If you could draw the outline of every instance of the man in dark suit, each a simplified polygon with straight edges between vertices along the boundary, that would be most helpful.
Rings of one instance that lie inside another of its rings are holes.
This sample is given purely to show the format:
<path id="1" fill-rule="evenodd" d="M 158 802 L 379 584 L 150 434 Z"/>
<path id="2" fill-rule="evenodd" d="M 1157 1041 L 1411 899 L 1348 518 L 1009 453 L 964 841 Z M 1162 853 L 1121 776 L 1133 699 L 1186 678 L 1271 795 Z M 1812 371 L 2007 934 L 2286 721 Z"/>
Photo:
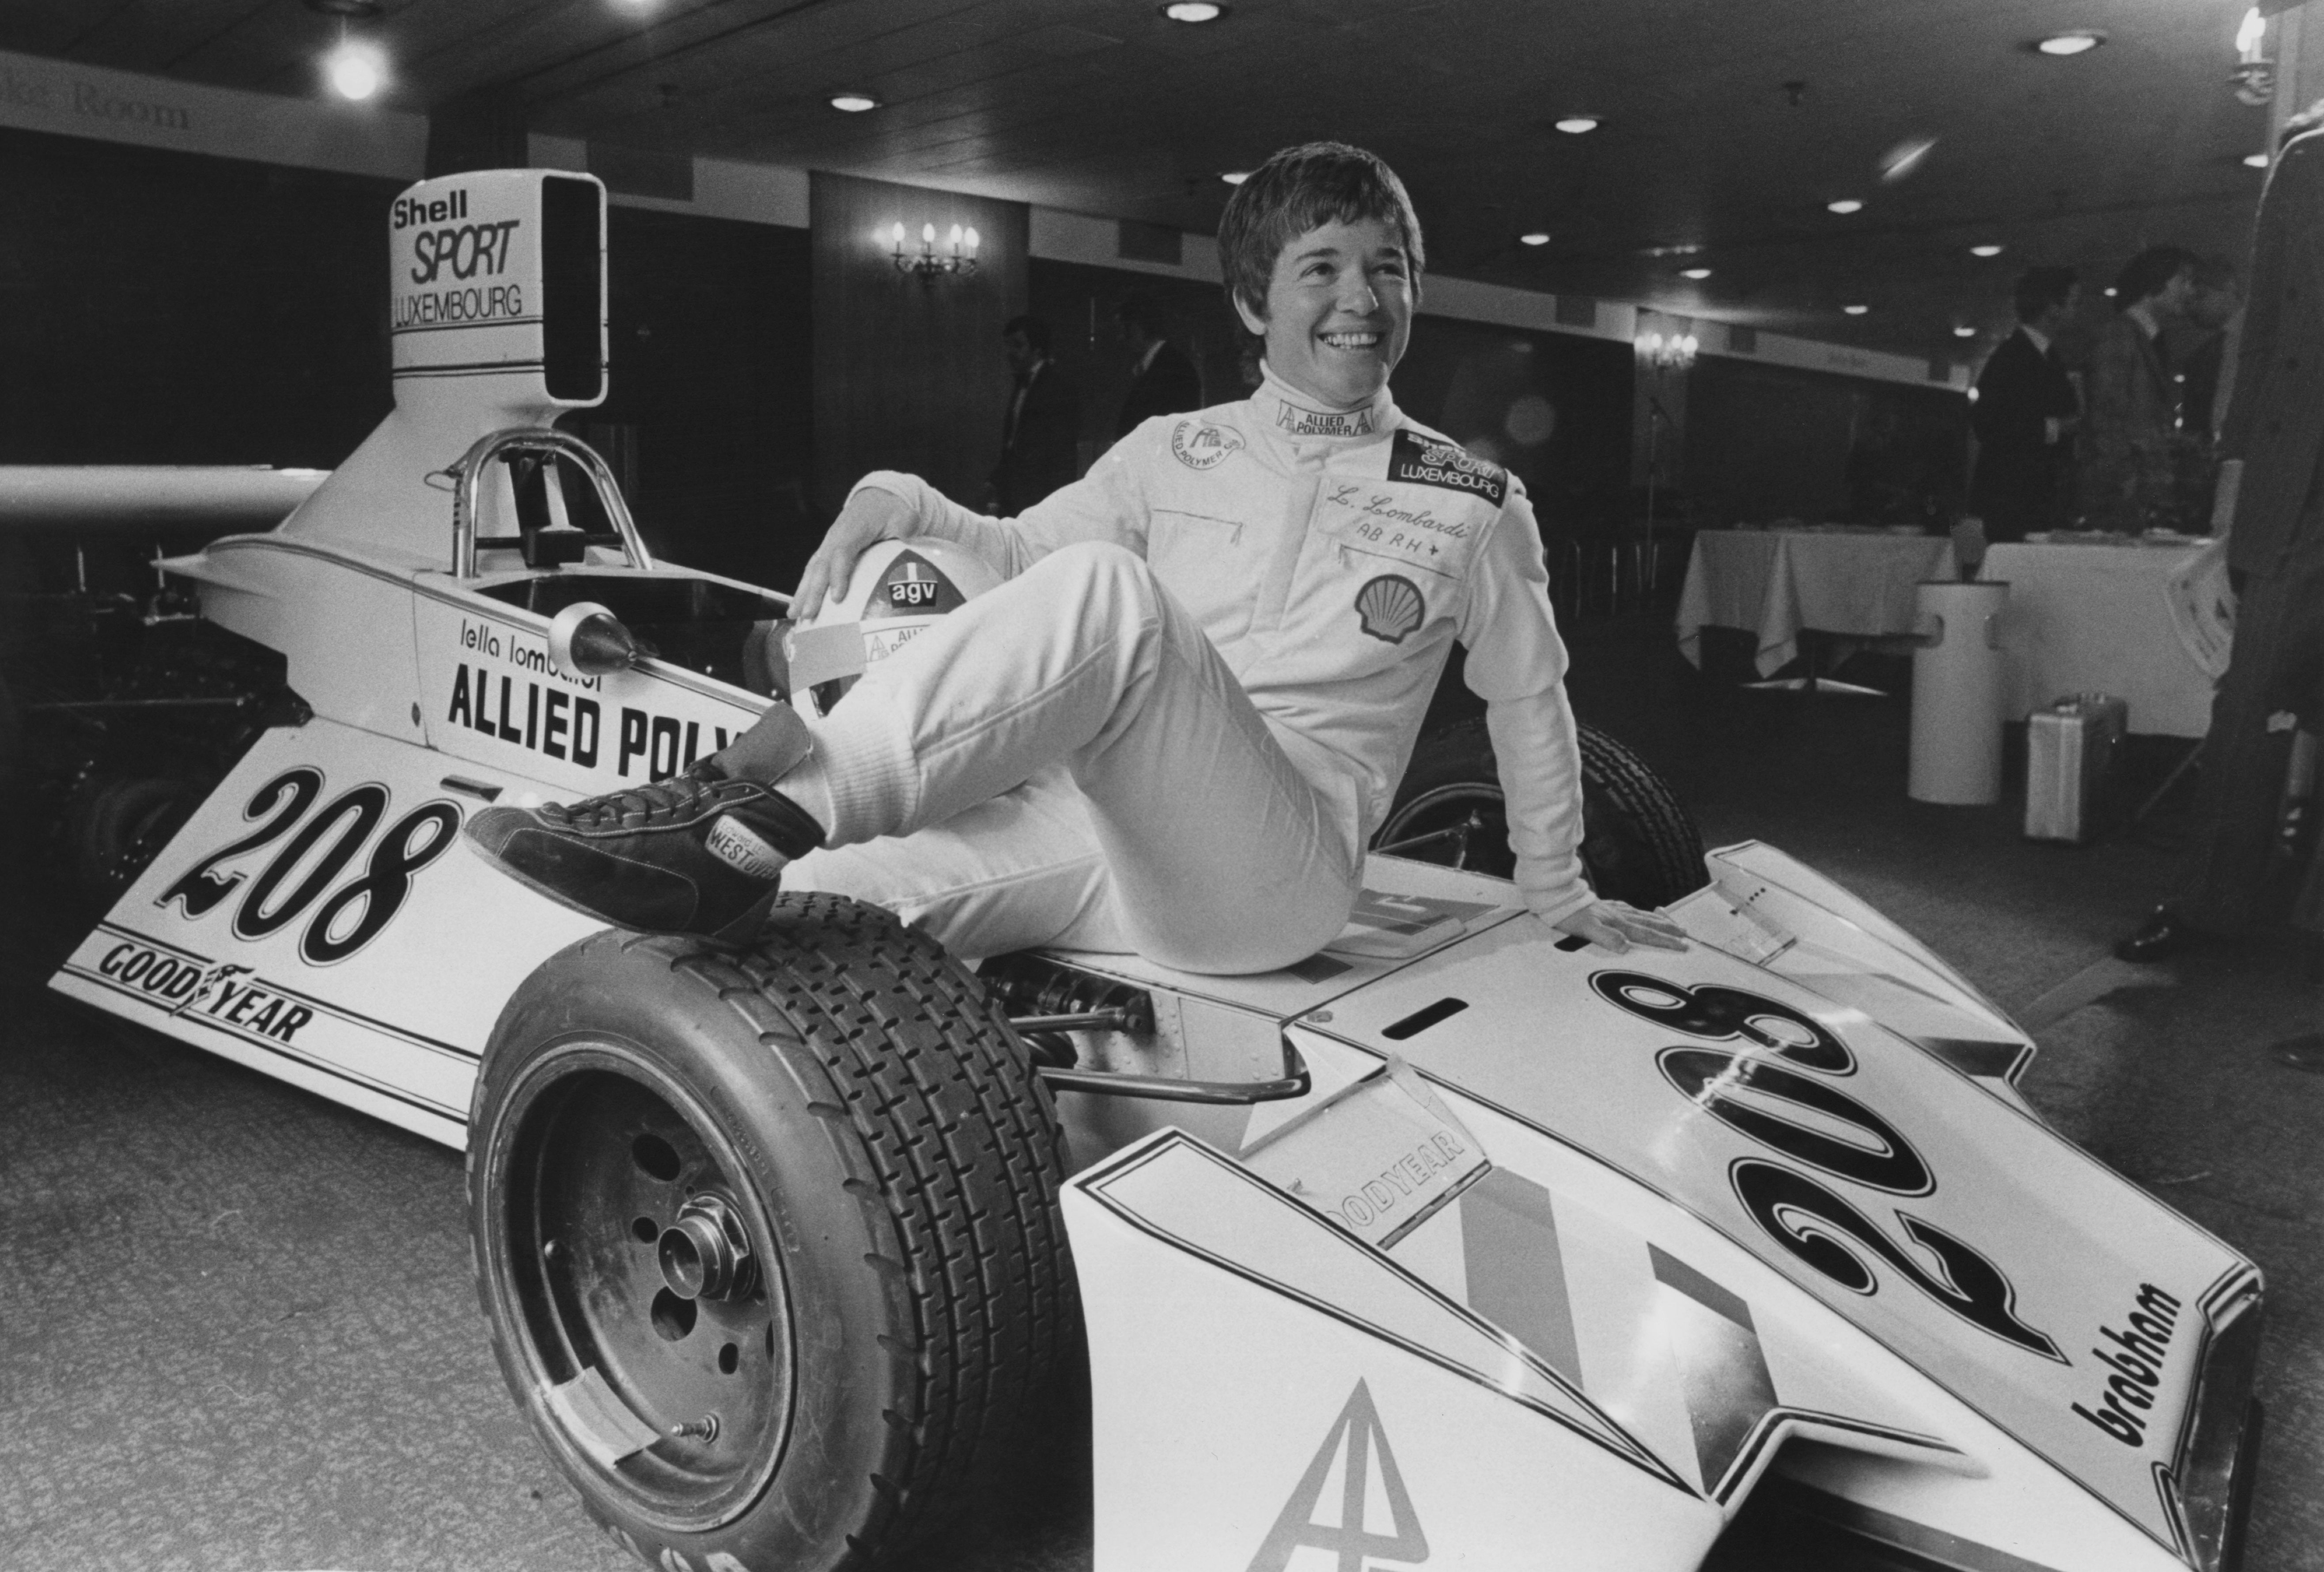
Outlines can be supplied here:
<path id="1" fill-rule="evenodd" d="M 1202 381 L 1193 361 L 1166 338 L 1167 322 L 1160 307 L 1151 296 L 1134 292 L 1124 298 L 1117 312 L 1126 341 L 1136 358 L 1131 384 L 1117 424 L 1116 438 L 1125 436 L 1148 418 L 1198 410 L 1204 407 Z"/>
<path id="2" fill-rule="evenodd" d="M 2143 251 L 2126 265 L 2114 288 L 2116 313 L 2094 336 L 2089 354 L 2080 480 L 2080 509 L 2091 527 L 2134 534 L 2154 524 L 2176 523 L 2176 448 L 2179 439 L 2179 391 L 2158 343 L 2163 319 L 2182 315 L 2191 297 L 2197 257 L 2181 248 L 2164 246 Z"/>
<path id="3" fill-rule="evenodd" d="M 2015 541 L 2059 523 L 2072 432 L 2080 409 L 2079 398 L 2054 339 L 2071 315 L 2080 291 L 2076 273 L 2069 267 L 2036 267 L 2026 272 L 2015 285 L 2015 306 L 2020 325 L 1992 352 L 1978 378 L 1970 420 L 1980 447 L 1968 510 L 1982 518 L 1988 541 Z"/>
<path id="4" fill-rule="evenodd" d="M 1000 458 L 991 476 L 991 501 L 1001 516 L 1013 516 L 1078 477 L 1079 406 L 1076 392 L 1050 356 L 1051 335 L 1047 322 L 1037 317 L 1020 314 L 1004 325 L 1002 338 L 1005 355 L 1016 384 L 1005 421 Z"/>
<path id="5" fill-rule="evenodd" d="M 2242 472 L 2235 487 L 2227 561 L 2238 602 L 2230 666 L 2220 682 L 2202 751 L 2198 823 L 2176 892 L 2115 951 L 2135 963 L 2162 960 L 2200 939 L 2234 938 L 2258 921 L 2297 718 L 2311 730 L 2324 720 L 2324 292 L 2314 285 L 2324 246 L 2324 131 L 2316 130 L 2319 105 L 2290 124 L 2297 128 L 2269 173 L 2257 223 L 2246 311 L 2221 450 Z M 2318 874 L 2312 869 L 2294 918 L 2301 927 L 2324 931 Z"/>

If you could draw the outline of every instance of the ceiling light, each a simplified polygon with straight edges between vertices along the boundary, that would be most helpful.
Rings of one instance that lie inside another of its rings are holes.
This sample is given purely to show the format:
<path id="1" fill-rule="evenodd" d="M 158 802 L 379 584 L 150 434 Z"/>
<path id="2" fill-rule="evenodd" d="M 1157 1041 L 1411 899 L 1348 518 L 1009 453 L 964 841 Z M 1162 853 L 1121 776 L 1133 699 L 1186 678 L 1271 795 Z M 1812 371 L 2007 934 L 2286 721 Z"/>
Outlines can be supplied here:
<path id="1" fill-rule="evenodd" d="M 2271 155 L 2264 151 L 2245 156 L 2242 162 L 2246 167 L 2256 169 L 2264 169 L 2270 166 Z"/>
<path id="2" fill-rule="evenodd" d="M 1232 186 L 1240 186 L 1249 179 L 1251 171 L 1222 171 L 1219 178 L 1223 181 Z"/>
<path id="3" fill-rule="evenodd" d="M 1975 327 L 1968 325 L 1960 325 L 1953 328 L 1954 337 L 1965 338 L 1975 337 L 1978 331 Z"/>
<path id="4" fill-rule="evenodd" d="M 1571 134 L 1583 134 L 1597 129 L 1601 123 L 1597 117 L 1589 116 L 1574 116 L 1560 119 L 1554 123 L 1554 129 Z"/>
<path id="5" fill-rule="evenodd" d="M 1859 316 L 1867 314 L 1870 308 L 1865 304 L 1847 304 L 1842 307 L 1843 313 L 1851 316 Z"/>
<path id="6" fill-rule="evenodd" d="M 2001 245 L 1988 243 L 1973 245 L 1969 248 L 1971 255 L 1981 258 L 1990 258 L 2000 254 L 2004 248 Z"/>
<path id="7" fill-rule="evenodd" d="M 332 89 L 348 100 L 360 101 L 371 97 L 383 85 L 385 75 L 383 61 L 376 51 L 364 44 L 343 42 L 326 60 L 326 72 Z"/>
<path id="8" fill-rule="evenodd" d="M 1161 14 L 1169 20 L 1182 23 L 1197 24 L 1216 20 L 1225 14 L 1226 7 L 1211 0 L 1176 0 L 1161 7 Z"/>
<path id="9" fill-rule="evenodd" d="M 1548 232 L 1536 231 L 1524 234 L 1518 237 L 1521 244 L 1529 246 L 1540 246 L 1548 244 L 1552 237 Z"/>
<path id="10" fill-rule="evenodd" d="M 1712 270 L 1707 267 L 1694 267 L 1682 270 L 1681 276 L 1690 280 L 1700 281 L 1711 277 Z"/>
<path id="11" fill-rule="evenodd" d="M 2067 32 L 2043 38 L 2034 45 L 2040 52 L 2055 57 L 2069 57 L 2082 54 L 2098 47 L 2106 42 L 2106 34 L 2097 30 L 2085 29 Z"/>
<path id="12" fill-rule="evenodd" d="M 1865 205 L 1861 200 L 1854 199 L 1840 199 L 1826 203 L 1827 210 L 1838 215 L 1849 215 L 1860 211 Z"/>
<path id="13" fill-rule="evenodd" d="M 866 112 L 881 106 L 880 100 L 871 95 L 858 92 L 843 92 L 833 96 L 828 101 L 832 107 L 842 112 L 853 114 Z"/>

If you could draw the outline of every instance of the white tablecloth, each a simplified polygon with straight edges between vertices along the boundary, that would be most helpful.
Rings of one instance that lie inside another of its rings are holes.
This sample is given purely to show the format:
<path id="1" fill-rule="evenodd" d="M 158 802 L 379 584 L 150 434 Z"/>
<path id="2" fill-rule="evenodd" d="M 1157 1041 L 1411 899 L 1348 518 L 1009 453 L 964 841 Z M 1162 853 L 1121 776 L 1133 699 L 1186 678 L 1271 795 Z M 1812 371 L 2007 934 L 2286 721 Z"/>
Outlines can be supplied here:
<path id="1" fill-rule="evenodd" d="M 2213 686 L 2172 632 L 2164 584 L 2200 546 L 2024 542 L 1992 546 L 1980 577 L 2007 581 L 2012 588 L 2000 627 L 2006 670 L 2005 716 L 2016 720 L 2060 698 L 2081 692 L 2102 692 L 2126 699 L 2131 732 L 2200 737 L 2208 727 Z"/>
<path id="2" fill-rule="evenodd" d="M 1700 629 L 1706 624 L 1740 628 L 1757 633 L 1757 666 L 1762 676 L 1769 675 L 1798 656 L 1797 635 L 1803 628 L 1859 639 L 1909 634 L 1916 630 L 1915 587 L 1923 578 L 1956 577 L 1951 543 L 1947 537 L 1808 532 L 1706 531 L 1697 533 L 1675 622 L 1680 648 L 1690 661 L 1700 665 Z"/>

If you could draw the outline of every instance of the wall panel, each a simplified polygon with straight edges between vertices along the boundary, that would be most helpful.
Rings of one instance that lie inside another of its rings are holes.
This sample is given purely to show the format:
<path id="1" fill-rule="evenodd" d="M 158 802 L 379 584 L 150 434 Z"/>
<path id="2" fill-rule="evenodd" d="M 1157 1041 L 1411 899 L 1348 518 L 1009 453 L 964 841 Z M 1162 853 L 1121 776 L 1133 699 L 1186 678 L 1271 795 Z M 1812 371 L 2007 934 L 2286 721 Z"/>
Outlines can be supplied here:
<path id="1" fill-rule="evenodd" d="M 977 506 L 994 463 L 1013 386 L 1000 346 L 1002 323 L 1027 308 L 1028 209 L 1022 205 L 816 171 L 810 180 L 816 506 L 825 516 L 836 510 L 850 485 L 867 469 L 893 467 L 919 474 L 955 500 Z M 878 236 L 899 221 L 916 240 L 922 223 L 934 223 L 941 238 L 954 223 L 979 229 L 983 244 L 977 274 L 925 282 L 898 274 Z"/>

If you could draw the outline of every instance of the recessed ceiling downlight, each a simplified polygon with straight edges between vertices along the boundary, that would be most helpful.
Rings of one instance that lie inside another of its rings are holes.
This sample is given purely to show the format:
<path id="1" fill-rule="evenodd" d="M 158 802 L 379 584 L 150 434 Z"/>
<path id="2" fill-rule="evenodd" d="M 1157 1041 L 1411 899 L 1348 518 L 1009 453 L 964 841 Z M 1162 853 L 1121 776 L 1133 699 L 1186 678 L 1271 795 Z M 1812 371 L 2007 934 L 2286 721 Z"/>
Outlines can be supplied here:
<path id="1" fill-rule="evenodd" d="M 1214 21 L 1225 14 L 1226 7 L 1211 0 L 1176 0 L 1161 7 L 1162 14 L 1169 20 L 1182 23 L 1197 24 Z"/>
<path id="2" fill-rule="evenodd" d="M 2038 51 L 2054 57 L 2070 57 L 2085 53 L 2096 49 L 2106 42 L 2106 33 L 2096 29 L 2082 29 L 2066 32 L 2043 38 L 2034 45 Z"/>
<path id="3" fill-rule="evenodd" d="M 385 82 L 384 60 L 376 50 L 358 42 L 345 42 L 338 46 L 326 60 L 326 75 L 335 93 L 352 101 L 362 101 L 372 97 Z"/>
<path id="4" fill-rule="evenodd" d="M 880 101 L 872 95 L 857 92 L 842 92 L 832 96 L 828 101 L 832 107 L 842 112 L 853 114 L 866 112 L 880 107 Z"/>

